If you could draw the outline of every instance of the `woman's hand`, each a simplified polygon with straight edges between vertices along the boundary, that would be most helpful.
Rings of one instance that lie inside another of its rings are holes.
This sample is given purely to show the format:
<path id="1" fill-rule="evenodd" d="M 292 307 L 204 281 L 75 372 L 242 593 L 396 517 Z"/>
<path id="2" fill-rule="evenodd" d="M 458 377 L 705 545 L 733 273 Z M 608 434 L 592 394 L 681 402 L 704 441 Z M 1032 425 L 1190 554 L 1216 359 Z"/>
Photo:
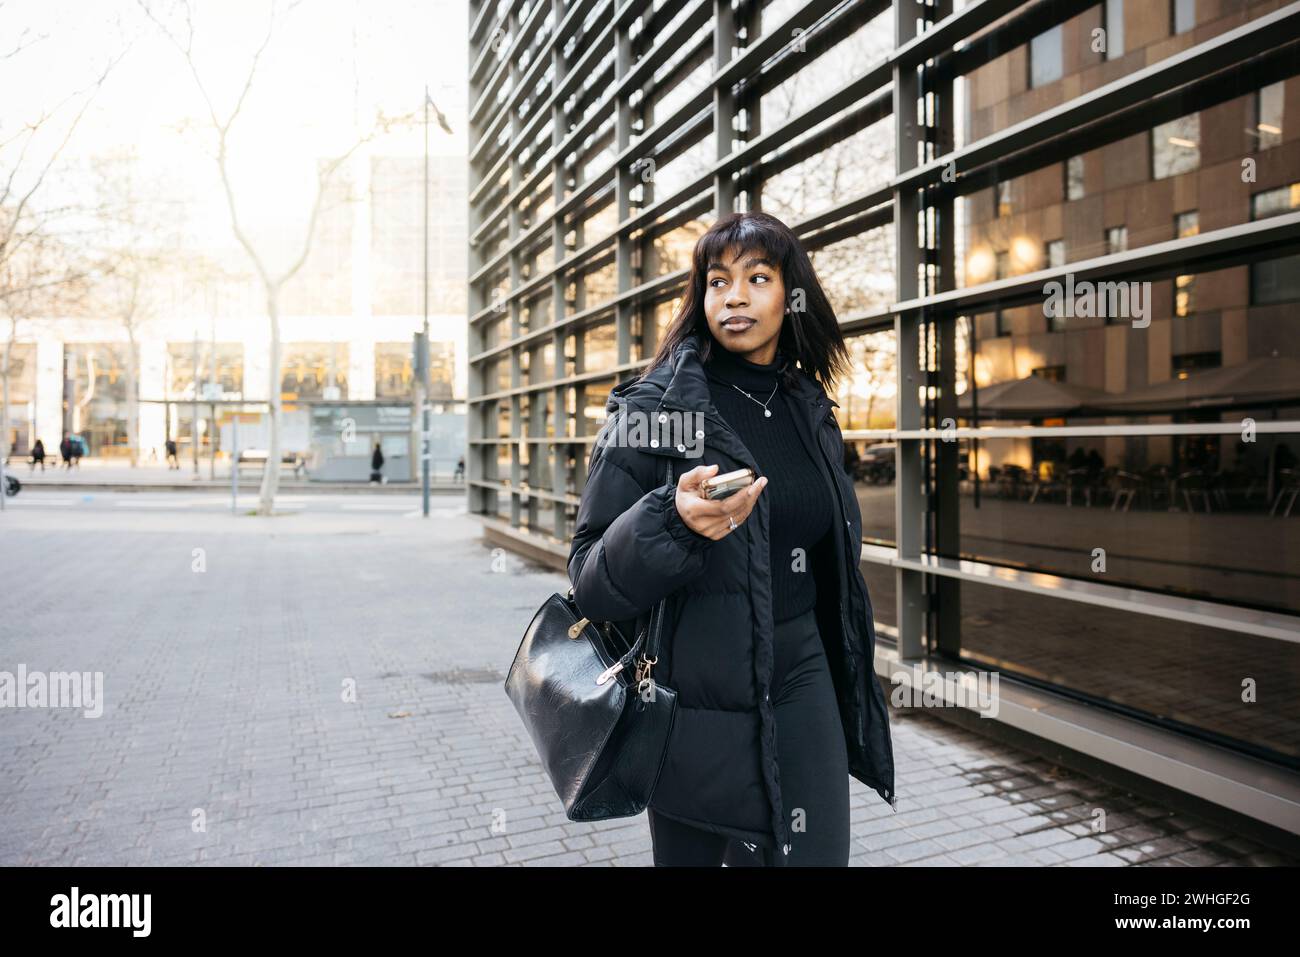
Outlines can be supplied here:
<path id="1" fill-rule="evenodd" d="M 766 476 L 759 477 L 754 483 L 724 498 L 711 500 L 705 497 L 701 485 L 704 480 L 716 474 L 718 466 L 714 464 L 695 468 L 679 476 L 675 500 L 675 506 L 684 523 L 695 532 L 716 541 L 733 532 L 731 521 L 738 527 L 748 518 L 759 495 L 767 484 Z"/>

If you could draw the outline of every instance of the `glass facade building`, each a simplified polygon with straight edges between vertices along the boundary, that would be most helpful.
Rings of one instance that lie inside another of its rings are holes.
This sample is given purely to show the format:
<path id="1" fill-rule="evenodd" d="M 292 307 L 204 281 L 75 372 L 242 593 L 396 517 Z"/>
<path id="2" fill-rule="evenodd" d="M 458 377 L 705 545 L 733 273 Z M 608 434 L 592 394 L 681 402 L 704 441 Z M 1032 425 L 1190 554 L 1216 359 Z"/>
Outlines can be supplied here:
<path id="1" fill-rule="evenodd" d="M 561 560 L 566 557 L 591 449 L 611 387 L 646 365 L 675 309 L 695 239 L 721 214 L 759 208 L 788 222 L 808 247 L 854 354 L 856 372 L 834 393 L 863 512 L 864 565 L 880 633 L 905 660 L 925 656 L 982 669 L 1201 744 L 1216 745 L 1287 774 L 1300 768 L 1300 4 L 1253 0 L 1050 0 L 1008 2 L 502 0 L 470 4 L 469 502 L 491 540 Z"/>

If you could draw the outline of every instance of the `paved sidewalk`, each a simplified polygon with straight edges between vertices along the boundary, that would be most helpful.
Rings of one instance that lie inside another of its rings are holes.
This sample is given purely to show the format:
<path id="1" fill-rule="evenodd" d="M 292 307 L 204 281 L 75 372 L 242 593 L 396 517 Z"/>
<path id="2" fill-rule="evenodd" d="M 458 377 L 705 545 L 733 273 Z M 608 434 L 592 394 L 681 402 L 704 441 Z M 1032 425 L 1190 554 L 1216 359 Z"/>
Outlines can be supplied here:
<path id="1" fill-rule="evenodd" d="M 0 669 L 104 671 L 106 704 L 99 719 L 66 708 L 0 711 L 0 864 L 261 864 L 650 865 L 646 816 L 591 824 L 567 821 L 501 684 L 528 619 L 543 598 L 566 585 L 564 577 L 483 546 L 476 522 L 451 513 L 426 523 L 379 512 L 296 514 L 267 519 L 196 512 L 14 509 L 4 515 L 0 575 L 9 598 Z M 1296 863 L 1257 844 L 1080 777 L 922 713 L 893 714 L 899 813 L 852 781 L 853 865 L 1050 865 L 1091 866 Z M 1105 833 L 1091 830 L 1096 808 L 1106 812 Z"/>

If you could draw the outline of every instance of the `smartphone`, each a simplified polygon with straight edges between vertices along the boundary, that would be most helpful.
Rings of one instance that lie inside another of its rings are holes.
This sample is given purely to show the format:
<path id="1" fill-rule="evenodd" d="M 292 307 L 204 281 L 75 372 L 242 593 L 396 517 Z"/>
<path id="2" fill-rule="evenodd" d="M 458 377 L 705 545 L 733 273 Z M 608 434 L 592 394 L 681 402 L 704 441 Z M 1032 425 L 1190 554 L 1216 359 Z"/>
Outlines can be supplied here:
<path id="1" fill-rule="evenodd" d="M 731 472 L 719 474 L 705 480 L 702 484 L 705 497 L 709 499 L 718 499 L 727 497 L 739 490 L 751 484 L 755 481 L 754 471 L 746 467 Z"/>

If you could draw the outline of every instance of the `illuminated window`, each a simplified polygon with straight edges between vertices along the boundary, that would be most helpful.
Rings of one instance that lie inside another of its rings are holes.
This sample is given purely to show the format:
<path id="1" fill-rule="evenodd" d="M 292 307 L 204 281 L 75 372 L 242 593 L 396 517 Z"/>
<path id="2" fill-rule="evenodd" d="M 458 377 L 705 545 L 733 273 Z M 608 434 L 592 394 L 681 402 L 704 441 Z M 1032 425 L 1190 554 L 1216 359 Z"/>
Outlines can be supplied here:
<path id="1" fill-rule="evenodd" d="M 1300 181 L 1289 185 L 1253 194 L 1251 198 L 1251 219 L 1257 220 L 1293 211 L 1300 207 Z"/>
<path id="2" fill-rule="evenodd" d="M 413 342 L 383 342 L 375 344 L 375 398 L 409 398 L 412 394 L 413 370 Z"/>
<path id="3" fill-rule="evenodd" d="M 1197 371 L 1221 367 L 1221 352 L 1209 352 L 1190 353 L 1171 356 L 1171 370 L 1175 379 L 1185 379 Z"/>
<path id="4" fill-rule="evenodd" d="M 1105 245 L 1106 255 L 1127 251 L 1127 230 L 1126 226 L 1119 226 L 1108 228 L 1105 235 Z"/>
<path id="5" fill-rule="evenodd" d="M 1195 13 L 1195 0 L 1172 0 L 1172 13 L 1171 18 L 1174 34 L 1180 34 L 1186 32 L 1194 27 L 1196 18 Z"/>
<path id="6" fill-rule="evenodd" d="M 348 347 L 346 343 L 292 343 L 283 346 L 282 377 L 281 389 L 283 401 L 312 398 L 347 397 Z"/>
<path id="7" fill-rule="evenodd" d="M 996 216 L 1000 218 L 1011 215 L 1012 210 L 1011 203 L 1011 185 L 1009 180 L 1003 180 L 995 183 L 994 192 Z"/>
<path id="8" fill-rule="evenodd" d="M 1174 280 L 1174 311 L 1176 316 L 1185 317 L 1194 312 L 1195 274 L 1177 275 Z M 1185 238 L 1197 235 L 1199 230 L 1198 211 L 1193 210 L 1175 215 L 1175 232 L 1177 238 Z"/>
<path id="9" fill-rule="evenodd" d="M 1161 179 L 1198 169 L 1200 165 L 1200 136 L 1199 113 L 1193 113 L 1156 126 L 1151 130 L 1152 170 L 1151 175 L 1153 179 Z"/>
<path id="10" fill-rule="evenodd" d="M 1258 149 L 1267 149 L 1281 144 L 1283 132 L 1284 83 L 1280 81 L 1258 89 L 1253 97 L 1254 111 L 1254 122 L 1250 132 L 1255 139 Z"/>
<path id="11" fill-rule="evenodd" d="M 201 395 L 206 384 L 215 380 L 219 385 L 223 399 L 242 397 L 243 388 L 244 346 L 237 342 L 212 342 L 199 340 L 198 345 L 199 390 Z M 194 367 L 195 359 L 195 344 L 191 342 L 168 342 L 168 396 L 173 398 L 184 397 L 193 398 L 195 381 Z"/>
<path id="12" fill-rule="evenodd" d="M 450 398 L 454 396 L 455 374 L 455 342 L 449 341 L 431 340 L 429 346 L 430 360 L 430 398 Z"/>

